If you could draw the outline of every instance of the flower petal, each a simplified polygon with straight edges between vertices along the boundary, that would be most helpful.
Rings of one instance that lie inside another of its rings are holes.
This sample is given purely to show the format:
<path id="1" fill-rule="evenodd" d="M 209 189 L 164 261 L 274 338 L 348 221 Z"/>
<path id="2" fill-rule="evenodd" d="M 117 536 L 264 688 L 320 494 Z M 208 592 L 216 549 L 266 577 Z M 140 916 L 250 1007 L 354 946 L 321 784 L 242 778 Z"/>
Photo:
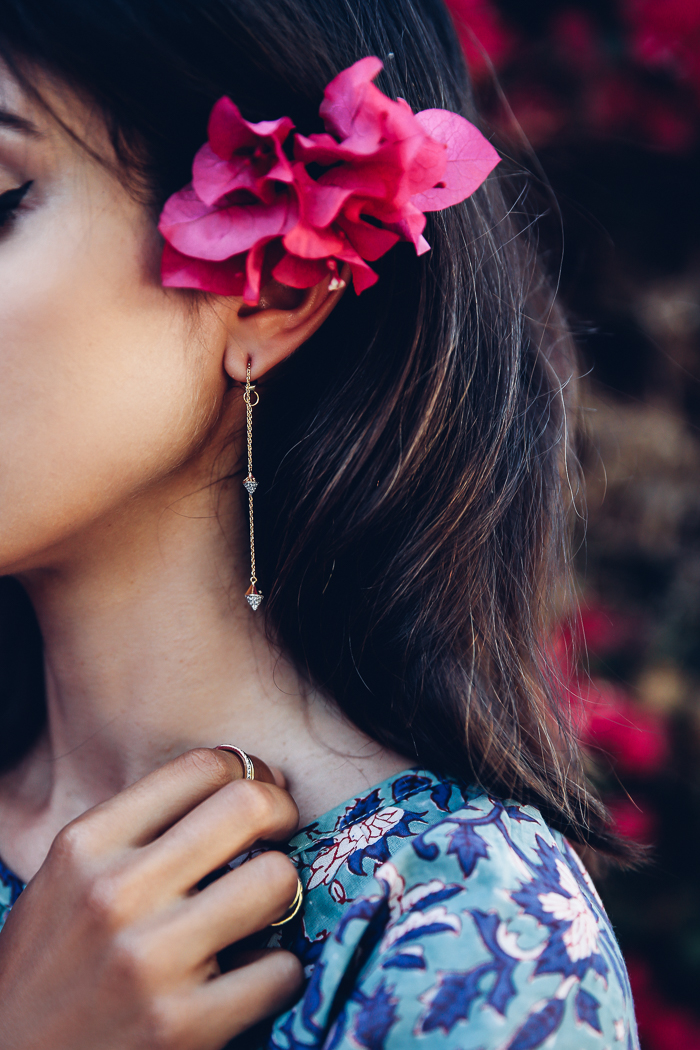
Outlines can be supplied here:
<path id="1" fill-rule="evenodd" d="M 412 204 L 422 211 L 440 210 L 460 202 L 470 196 L 484 181 L 500 160 L 498 153 L 477 128 L 460 115 L 441 109 L 430 109 L 416 113 L 416 119 L 431 137 L 447 146 L 447 162 L 444 176 L 440 180 L 442 184 L 416 194 L 412 199 Z"/>
<path id="2" fill-rule="evenodd" d="M 236 150 L 254 146 L 257 140 L 264 138 L 272 138 L 279 144 L 283 143 L 294 126 L 290 118 L 283 117 L 273 121 L 263 121 L 255 124 L 245 121 L 235 103 L 225 95 L 213 106 L 208 125 L 208 137 L 211 148 L 224 160 L 230 159 Z"/>
<path id="3" fill-rule="evenodd" d="M 258 178 L 248 158 L 244 156 L 235 156 L 230 160 L 224 160 L 206 144 L 196 153 L 193 165 L 193 187 L 199 199 L 209 206 L 214 205 L 220 198 L 237 190 L 247 190 L 253 194 L 257 192 Z"/>
<path id="4" fill-rule="evenodd" d="M 316 286 L 329 272 L 330 268 L 325 259 L 308 259 L 299 257 L 287 252 L 274 268 L 272 272 L 273 277 L 282 284 L 295 288 L 306 288 Z"/>
<path id="5" fill-rule="evenodd" d="M 374 285 L 379 279 L 377 274 L 359 255 L 349 244 L 335 257 L 340 261 L 348 263 L 351 269 L 353 280 L 353 286 L 357 294 Z"/>
<path id="6" fill-rule="evenodd" d="M 402 239 L 413 243 L 419 256 L 429 249 L 429 245 L 421 235 L 426 223 L 425 215 L 411 203 L 407 203 L 401 211 L 400 215 L 395 221 L 387 223 L 387 227 L 397 233 Z"/>
<path id="7" fill-rule="evenodd" d="M 191 184 L 174 194 L 166 201 L 159 219 L 158 228 L 165 238 L 168 239 L 167 231 L 174 226 L 199 219 L 211 211 L 211 206 L 207 205 L 199 198 Z"/>
<path id="8" fill-rule="evenodd" d="M 338 219 L 337 224 L 343 231 L 351 245 L 363 259 L 373 261 L 377 260 L 393 247 L 400 238 L 397 233 L 371 224 L 359 219 L 355 220 L 344 214 Z"/>
<path id="9" fill-rule="evenodd" d="M 298 213 L 296 200 L 286 193 L 279 196 L 272 205 L 261 202 L 216 209 L 200 204 L 199 209 L 194 201 L 186 201 L 187 208 L 172 209 L 178 214 L 187 213 L 178 221 L 173 221 L 167 203 L 159 227 L 164 237 L 179 251 L 196 258 L 220 261 L 248 250 L 260 241 L 283 235 L 296 224 Z"/>
<path id="10" fill-rule="evenodd" d="M 371 83 L 384 66 L 377 56 L 369 56 L 358 61 L 340 73 L 327 85 L 319 112 L 327 129 L 343 140 L 354 135 L 359 139 L 378 140 L 380 132 L 379 118 L 383 105 L 389 100 Z"/>
<path id="11" fill-rule="evenodd" d="M 294 255 L 308 259 L 320 259 L 334 256 L 343 249 L 345 243 L 343 238 L 331 228 L 318 229 L 299 221 L 283 239 L 284 247 Z"/>
<path id="12" fill-rule="evenodd" d="M 226 296 L 243 294 L 245 282 L 245 264 L 246 258 L 244 254 L 225 261 L 214 263 L 189 257 L 179 252 L 166 242 L 163 248 L 161 266 L 162 286 L 196 289 Z"/>
<path id="13" fill-rule="evenodd" d="M 351 195 L 353 189 L 339 187 L 320 181 L 313 180 L 308 174 L 303 164 L 297 162 L 293 168 L 295 189 L 299 199 L 301 221 L 317 227 L 328 227 L 337 216 L 342 206 Z"/>
<path id="14" fill-rule="evenodd" d="M 255 305 L 259 303 L 265 257 L 265 249 L 270 240 L 266 240 L 257 243 L 247 252 L 245 266 L 246 281 L 243 296 L 246 303 L 250 305 Z"/>

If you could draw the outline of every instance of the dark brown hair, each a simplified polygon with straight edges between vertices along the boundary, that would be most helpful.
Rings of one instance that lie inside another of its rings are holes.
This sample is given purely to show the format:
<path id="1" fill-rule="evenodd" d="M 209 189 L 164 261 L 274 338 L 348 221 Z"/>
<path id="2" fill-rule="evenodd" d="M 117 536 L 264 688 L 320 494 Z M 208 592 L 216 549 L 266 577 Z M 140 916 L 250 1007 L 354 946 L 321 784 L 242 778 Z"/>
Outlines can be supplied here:
<path id="1" fill-rule="evenodd" d="M 539 807 L 548 821 L 577 841 L 623 855 L 599 802 L 590 791 L 543 652 L 550 600 L 566 574 L 567 428 L 572 407 L 562 395 L 575 370 L 569 337 L 513 204 L 525 187 L 505 161 L 468 202 L 430 216 L 426 234 L 433 250 L 421 258 L 401 244 L 378 263 L 379 285 L 359 296 L 349 291 L 320 331 L 269 379 L 255 420 L 259 569 L 270 636 L 360 729 L 421 764 Z M 155 209 L 189 179 L 192 155 L 206 138 L 206 119 L 214 100 L 227 93 L 251 121 L 289 115 L 303 133 L 316 132 L 323 87 L 336 73 L 364 55 L 377 54 L 386 65 L 377 83 L 387 95 L 406 98 L 414 110 L 444 106 L 478 122 L 455 29 L 441 0 L 53 0 L 0 0 L 0 45 L 10 67 L 21 77 L 37 62 L 101 105 L 119 158 L 148 181 Z M 24 620 L 0 652 L 2 667 L 2 761 L 16 761 L 43 723 L 43 695 L 39 667 L 40 638 L 17 584 L 4 582 L 5 616 L 22 605 Z"/>

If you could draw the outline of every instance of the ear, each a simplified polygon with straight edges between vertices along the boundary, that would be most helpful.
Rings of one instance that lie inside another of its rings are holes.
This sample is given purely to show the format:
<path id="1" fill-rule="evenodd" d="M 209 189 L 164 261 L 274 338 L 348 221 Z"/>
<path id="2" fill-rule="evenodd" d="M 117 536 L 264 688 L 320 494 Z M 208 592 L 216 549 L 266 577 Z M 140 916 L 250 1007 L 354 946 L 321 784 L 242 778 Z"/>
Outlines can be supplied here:
<path id="1" fill-rule="evenodd" d="M 342 296 L 350 276 L 349 268 L 345 265 L 339 279 L 330 274 L 315 286 L 305 290 L 292 289 L 272 281 L 262 292 L 259 306 L 251 307 L 238 300 L 230 301 L 226 321 L 228 336 L 224 359 L 225 370 L 234 380 L 245 382 L 247 366 L 250 360 L 252 378 L 259 378 L 290 355 L 318 329 Z"/>

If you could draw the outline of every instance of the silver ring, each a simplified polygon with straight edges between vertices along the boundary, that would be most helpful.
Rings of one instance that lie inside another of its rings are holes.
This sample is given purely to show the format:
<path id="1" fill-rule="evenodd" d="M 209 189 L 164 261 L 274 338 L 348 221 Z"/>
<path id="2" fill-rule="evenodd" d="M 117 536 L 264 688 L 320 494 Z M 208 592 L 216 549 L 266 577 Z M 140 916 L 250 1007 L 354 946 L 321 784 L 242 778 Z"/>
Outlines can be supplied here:
<path id="1" fill-rule="evenodd" d="M 227 744 L 219 744 L 216 749 L 230 752 L 235 754 L 241 762 L 244 773 L 244 779 L 253 781 L 255 778 L 255 770 L 254 763 L 245 751 L 233 745 Z"/>

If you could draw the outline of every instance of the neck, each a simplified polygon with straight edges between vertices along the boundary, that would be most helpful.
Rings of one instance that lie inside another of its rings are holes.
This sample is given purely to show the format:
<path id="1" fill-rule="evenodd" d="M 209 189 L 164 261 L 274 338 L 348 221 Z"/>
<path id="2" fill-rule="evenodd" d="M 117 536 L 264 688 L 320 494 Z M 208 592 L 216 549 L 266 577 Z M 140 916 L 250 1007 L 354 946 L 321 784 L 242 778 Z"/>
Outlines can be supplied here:
<path id="1" fill-rule="evenodd" d="M 242 515 L 222 525 L 212 506 L 221 493 L 202 486 L 195 494 L 173 502 L 172 493 L 161 494 L 147 514 L 133 506 L 128 513 L 97 524 L 77 544 L 79 555 L 62 554 L 51 568 L 27 572 L 22 578 L 36 608 L 45 644 L 48 721 L 43 739 L 0 789 L 6 813 L 16 812 L 23 828 L 39 824 L 43 829 L 17 866 L 30 874 L 39 866 L 54 834 L 69 820 L 190 747 L 230 742 L 280 768 L 298 805 L 302 826 L 335 804 L 411 764 L 406 758 L 385 751 L 342 718 L 332 703 L 305 684 L 285 658 L 270 645 L 264 634 L 264 608 L 254 613 L 245 600 L 245 566 L 232 564 L 231 550 L 243 547 L 245 530 Z M 0 821 L 0 851 L 12 866 L 7 822 Z"/>

